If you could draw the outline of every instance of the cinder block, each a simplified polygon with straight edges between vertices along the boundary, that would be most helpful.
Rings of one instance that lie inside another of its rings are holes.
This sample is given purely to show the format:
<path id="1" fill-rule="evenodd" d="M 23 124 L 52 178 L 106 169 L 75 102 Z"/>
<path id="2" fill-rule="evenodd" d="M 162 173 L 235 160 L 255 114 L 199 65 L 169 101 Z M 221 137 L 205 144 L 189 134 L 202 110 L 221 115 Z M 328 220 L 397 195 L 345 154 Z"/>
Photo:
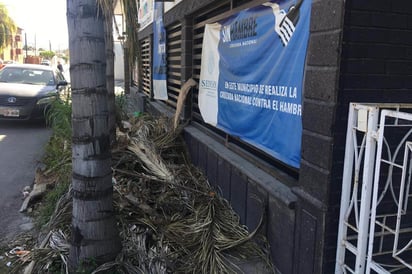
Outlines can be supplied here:
<path id="1" fill-rule="evenodd" d="M 338 73 L 338 69 L 333 67 L 326 69 L 319 69 L 316 67 L 312 67 L 306 70 L 304 86 L 305 86 L 304 94 L 305 98 L 314 99 L 324 101 L 332 102 L 336 102 L 337 98 L 337 84 L 339 77 Z"/>
<path id="2" fill-rule="evenodd" d="M 309 43 L 307 58 L 307 64 L 313 66 L 338 66 L 340 49 L 341 45 L 341 31 L 339 30 L 331 32 L 323 33 L 312 33 L 310 38 Z"/>
<path id="3" fill-rule="evenodd" d="M 326 136 L 331 137 L 333 132 L 333 127 L 332 126 L 334 122 L 335 116 L 335 105 L 331 103 L 326 104 L 324 103 L 320 103 L 317 101 L 309 101 L 305 100 L 303 108 L 304 109 L 302 118 L 303 124 L 303 128 L 312 132 Z"/>
<path id="4" fill-rule="evenodd" d="M 394 1 L 391 1 L 391 10 L 392 12 L 408 14 L 412 14 L 412 6 L 410 0 L 398 0 Z"/>
<path id="5" fill-rule="evenodd" d="M 211 186 L 216 186 L 217 184 L 217 172 L 218 174 L 217 167 L 217 157 L 218 157 L 214 151 L 210 150 L 208 150 L 208 152 L 206 156 L 207 158 L 207 172 L 206 174 L 208 179 Z"/>
<path id="6" fill-rule="evenodd" d="M 217 177 L 218 183 L 220 188 L 221 194 L 225 199 L 230 200 L 231 194 L 231 186 L 230 182 L 231 172 L 231 165 L 225 160 L 220 157 L 219 156 L 217 163 L 218 168 Z"/>
<path id="7" fill-rule="evenodd" d="M 318 135 L 313 134 L 309 134 L 304 131 L 302 138 L 302 158 L 312 164 L 325 169 L 330 169 L 332 165 L 332 147 L 333 139 L 329 137 L 322 137 Z"/>
<path id="8" fill-rule="evenodd" d="M 249 181 L 248 186 L 247 202 L 246 217 L 246 225 L 250 232 L 258 228 L 259 223 L 262 217 L 262 223 L 258 230 L 260 234 L 266 235 L 267 229 L 267 218 L 265 210 L 268 208 L 268 193 L 259 186 L 258 183 L 252 182 Z"/>
<path id="9" fill-rule="evenodd" d="M 322 169 L 318 168 L 314 168 L 312 165 L 308 165 L 305 161 L 302 160 L 300 168 L 300 184 L 302 189 L 310 195 L 322 202 L 326 204 L 328 200 L 328 189 L 330 184 L 331 176 L 329 171 Z"/>
<path id="10" fill-rule="evenodd" d="M 246 219 L 246 209 L 247 205 L 245 201 L 247 200 L 247 180 L 244 174 L 239 170 L 232 168 L 231 171 L 231 189 L 232 189 L 231 193 L 230 202 L 234 210 L 238 213 L 240 220 L 241 223 L 244 224 Z"/>
<path id="11" fill-rule="evenodd" d="M 296 216 L 295 211 L 288 208 L 281 202 L 274 198 L 269 198 L 268 215 L 268 238 L 271 253 L 274 264 L 280 273 L 293 273 L 293 267 L 295 263 L 293 258 L 294 244 L 295 240 L 294 239 Z"/>
<path id="12" fill-rule="evenodd" d="M 315 32 L 333 30 L 342 28 L 343 20 L 344 0 L 322 0 L 320 1 L 314 1 L 312 5 L 311 16 L 311 24 L 310 31 Z"/>
<path id="13" fill-rule="evenodd" d="M 381 60 L 361 59 L 352 59 L 345 61 L 343 67 L 344 65 L 343 71 L 353 74 L 385 74 L 385 64 L 384 60 L 380 59 Z"/>
<path id="14" fill-rule="evenodd" d="M 356 1 L 350 1 L 347 6 L 346 8 L 349 10 L 360 10 L 377 11 L 381 11 L 386 12 L 391 9 L 391 4 L 393 1 L 388 2 L 387 0 L 376 0 L 372 1 L 362 0 L 358 0 Z"/>

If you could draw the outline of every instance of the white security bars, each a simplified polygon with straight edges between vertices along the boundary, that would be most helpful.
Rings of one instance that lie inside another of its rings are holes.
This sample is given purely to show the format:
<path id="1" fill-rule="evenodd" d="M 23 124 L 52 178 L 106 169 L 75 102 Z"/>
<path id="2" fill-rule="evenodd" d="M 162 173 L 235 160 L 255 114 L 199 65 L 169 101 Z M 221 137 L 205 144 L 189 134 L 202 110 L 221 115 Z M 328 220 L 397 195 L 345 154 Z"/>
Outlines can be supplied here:
<path id="1" fill-rule="evenodd" d="M 363 105 L 352 103 L 350 107 L 346 139 L 345 156 L 342 190 L 338 237 L 336 266 L 335 273 L 364 273 L 366 263 L 367 237 L 369 231 L 368 227 L 370 210 L 370 199 L 372 191 L 373 171 L 373 163 L 376 145 L 373 135 L 377 129 L 377 125 L 379 110 L 376 106 Z"/>
<path id="2" fill-rule="evenodd" d="M 410 111 L 412 106 L 408 105 L 381 104 L 377 105 L 352 103 L 350 106 L 346 139 L 345 158 L 342 186 L 342 190 L 335 273 L 408 273 L 412 268 L 412 213 L 407 204 L 412 198 L 410 187 L 411 176 L 412 114 L 400 111 L 400 109 Z"/>

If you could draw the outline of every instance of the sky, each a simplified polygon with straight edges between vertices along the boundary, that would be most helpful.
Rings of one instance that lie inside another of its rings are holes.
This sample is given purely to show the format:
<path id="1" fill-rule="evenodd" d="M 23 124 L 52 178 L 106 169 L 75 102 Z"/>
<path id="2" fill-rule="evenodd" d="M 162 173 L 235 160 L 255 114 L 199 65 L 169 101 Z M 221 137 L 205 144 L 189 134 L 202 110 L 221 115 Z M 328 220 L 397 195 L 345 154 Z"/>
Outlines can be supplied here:
<path id="1" fill-rule="evenodd" d="M 66 0 L 0 0 L 0 3 L 4 4 L 9 12 L 9 16 L 14 20 L 18 27 L 23 28 L 23 43 L 24 41 L 25 33 L 27 37 L 27 45 L 48 50 L 50 44 L 53 51 L 63 50 L 68 48 L 68 36 L 66 16 Z"/>

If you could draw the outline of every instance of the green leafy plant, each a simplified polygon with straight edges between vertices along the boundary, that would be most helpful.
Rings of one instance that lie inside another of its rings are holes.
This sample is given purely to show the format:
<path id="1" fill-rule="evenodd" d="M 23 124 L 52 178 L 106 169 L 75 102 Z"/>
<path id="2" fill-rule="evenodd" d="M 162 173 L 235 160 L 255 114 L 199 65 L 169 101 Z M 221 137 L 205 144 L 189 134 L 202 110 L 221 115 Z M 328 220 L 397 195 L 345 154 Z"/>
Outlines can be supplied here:
<path id="1" fill-rule="evenodd" d="M 38 215 L 36 219 L 36 222 L 39 227 L 43 226 L 49 222 L 50 218 L 55 210 L 56 205 L 59 200 L 68 190 L 70 184 L 69 180 L 64 179 L 63 181 L 58 182 L 52 190 L 48 191 L 44 199 L 44 201 L 39 208 Z"/>
<path id="2" fill-rule="evenodd" d="M 116 95 L 115 100 L 115 104 L 116 108 L 115 109 L 116 117 L 116 121 L 119 122 L 123 120 L 127 120 L 128 119 L 127 114 L 127 98 L 125 94 L 124 93 L 120 93 L 122 94 Z"/>
<path id="3" fill-rule="evenodd" d="M 54 182 L 52 190 L 48 191 L 38 211 L 38 218 L 37 223 L 41 226 L 45 225 L 49 220 L 60 197 L 66 193 L 70 185 L 71 171 L 71 99 L 69 95 L 66 95 L 54 101 L 50 106 L 46 114 L 46 121 L 48 125 L 52 127 L 53 134 L 45 149 L 45 156 L 43 157 L 43 161 L 45 168 L 42 175 Z"/>
<path id="4" fill-rule="evenodd" d="M 71 167 L 71 137 L 72 133 L 71 122 L 71 99 L 69 95 L 63 96 L 53 102 L 46 113 L 46 121 L 48 125 L 52 127 L 53 134 L 49 142 L 46 147 L 46 153 L 43 161 L 47 168 L 46 175 L 48 173 L 57 172 L 58 175 L 67 175 L 67 173 Z"/>
<path id="5" fill-rule="evenodd" d="M 70 93 L 66 94 L 61 94 L 57 100 L 53 101 L 49 107 L 46 112 L 46 123 L 52 127 L 54 135 L 55 135 L 71 139 L 71 121 L 72 105 Z"/>

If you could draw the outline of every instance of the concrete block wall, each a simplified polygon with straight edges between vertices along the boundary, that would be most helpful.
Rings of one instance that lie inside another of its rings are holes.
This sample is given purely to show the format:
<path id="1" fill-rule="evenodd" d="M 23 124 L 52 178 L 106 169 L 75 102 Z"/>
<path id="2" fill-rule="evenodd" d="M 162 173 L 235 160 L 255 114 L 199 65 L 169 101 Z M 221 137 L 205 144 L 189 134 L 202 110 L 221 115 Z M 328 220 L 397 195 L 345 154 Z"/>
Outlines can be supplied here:
<path id="1" fill-rule="evenodd" d="M 305 72 L 302 153 L 302 162 L 299 174 L 299 182 L 290 183 L 266 173 L 253 164 L 233 152 L 194 126 L 187 127 L 184 134 L 193 163 L 203 169 L 212 184 L 217 187 L 239 215 L 242 222 L 251 230 L 255 229 L 261 215 L 265 216 L 260 232 L 266 235 L 270 245 L 272 257 L 277 270 L 284 274 L 327 273 L 325 265 L 326 247 L 337 244 L 324 238 L 327 230 L 328 207 L 332 167 L 331 160 L 333 152 L 333 135 L 336 107 L 338 103 L 339 60 L 341 43 L 344 0 L 313 0 L 310 41 Z M 182 37 L 183 53 L 190 54 L 191 32 L 190 17 L 182 17 L 182 11 L 195 11 L 214 1 L 183 1 L 165 16 L 165 25 L 177 19 L 182 22 Z M 182 81 L 190 75 L 190 56 L 186 55 L 182 57 Z M 161 104 L 152 101 L 146 109 L 154 113 L 162 108 Z M 138 34 L 142 37 L 150 35 L 150 27 Z M 257 202 L 253 197 L 258 197 L 261 202 Z M 159 113 L 165 113 L 164 109 Z"/>
<path id="2" fill-rule="evenodd" d="M 302 159 L 297 187 L 267 174 L 240 156 L 234 153 L 196 127 L 190 126 L 185 131 L 185 137 L 194 163 L 204 170 L 212 184 L 219 188 L 224 197 L 228 199 L 239 215 L 242 222 L 252 230 L 256 227 L 260 216 L 266 211 L 266 216 L 261 230 L 267 237 L 270 243 L 274 262 L 280 273 L 308 274 L 333 273 L 335 262 L 336 242 L 347 117 L 349 102 L 396 102 L 411 103 L 412 43 L 412 5 L 409 0 L 388 1 L 384 0 L 312 0 L 310 38 L 306 62 L 303 97 L 303 114 Z M 164 18 L 166 23 L 180 17 L 184 6 L 193 12 L 215 1 L 182 1 L 181 8 L 173 10 Z M 190 18 L 186 17 L 182 20 L 184 28 L 182 38 L 186 47 L 190 48 L 191 34 Z M 182 70 L 182 82 L 190 75 L 190 53 L 183 57 Z M 259 197 L 262 203 L 255 203 L 254 196 Z"/>
<path id="3" fill-rule="evenodd" d="M 374 1 L 359 1 L 349 0 L 346 5 L 348 11 L 345 16 L 344 44 L 342 54 L 342 100 L 345 105 L 348 101 L 359 99 L 363 101 L 380 102 L 396 102 L 408 100 L 412 85 L 412 2 L 407 0 L 387 1 L 380 0 Z"/>
<path id="4" fill-rule="evenodd" d="M 295 240 L 296 214 L 295 207 L 297 199 L 296 195 L 292 193 L 291 189 L 278 180 L 227 148 L 194 126 L 187 126 L 184 131 L 184 136 L 191 158 L 192 163 L 202 169 L 212 186 L 216 187 L 221 195 L 229 201 L 232 207 L 240 217 L 240 221 L 248 227 L 249 232 L 259 228 L 259 232 L 266 236 L 269 244 L 273 262 L 278 272 L 285 274 L 292 273 L 295 266 L 294 256 L 295 248 Z M 258 227 L 261 218 L 263 218 L 262 225 Z"/>
<path id="5" fill-rule="evenodd" d="M 411 77 L 412 59 L 412 2 L 407 0 L 386 1 L 382 0 L 345 0 L 343 33 L 339 67 L 339 84 L 337 96 L 336 113 L 333 128 L 333 153 L 330 172 L 331 178 L 328 199 L 329 208 L 326 221 L 329 225 L 325 227 L 325 269 L 331 269 L 330 266 L 334 264 L 336 245 L 337 218 L 339 210 L 344 153 L 348 111 L 350 102 L 381 103 L 412 103 L 411 89 L 412 85 Z"/>
<path id="6" fill-rule="evenodd" d="M 338 99 L 338 94 L 340 67 L 340 56 L 343 30 L 344 0 L 312 0 L 310 35 L 306 64 L 303 97 L 303 116 L 302 157 L 299 175 L 299 186 L 294 189 L 294 193 L 298 196 L 296 239 L 297 243 L 295 257 L 296 268 L 293 273 L 298 274 L 333 273 L 332 268 L 336 246 L 336 241 L 327 239 L 326 232 L 330 229 L 328 219 L 337 217 L 329 208 L 329 197 L 333 163 L 331 161 L 334 149 L 334 132 Z"/>

